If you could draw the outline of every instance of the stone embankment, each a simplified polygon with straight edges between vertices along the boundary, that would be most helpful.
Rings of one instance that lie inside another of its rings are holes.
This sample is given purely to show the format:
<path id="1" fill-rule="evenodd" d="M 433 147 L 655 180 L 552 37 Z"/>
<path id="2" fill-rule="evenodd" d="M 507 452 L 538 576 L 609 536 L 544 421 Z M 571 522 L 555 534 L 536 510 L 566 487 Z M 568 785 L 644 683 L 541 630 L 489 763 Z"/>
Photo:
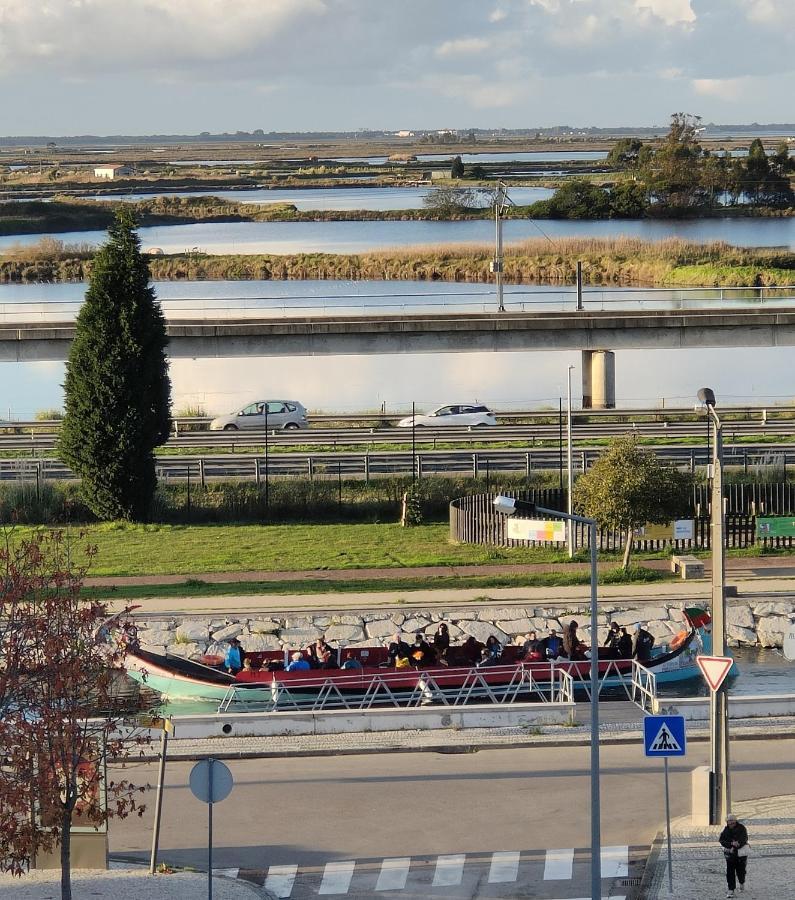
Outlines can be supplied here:
<path id="1" fill-rule="evenodd" d="M 580 625 L 579 633 L 584 641 L 590 642 L 588 603 L 540 607 L 510 606 L 478 606 L 442 612 L 425 610 L 387 611 L 283 617 L 236 618 L 222 615 L 186 618 L 138 616 L 137 623 L 141 645 L 152 650 L 192 658 L 207 654 L 223 654 L 232 638 L 239 638 L 244 649 L 250 652 L 304 647 L 322 634 L 334 646 L 370 646 L 388 643 L 396 632 L 433 634 L 441 621 L 448 624 L 451 640 L 457 644 L 471 635 L 483 643 L 493 633 L 503 644 L 517 641 L 534 629 L 541 637 L 552 628 L 560 631 L 574 618 Z M 727 634 L 731 646 L 782 647 L 784 638 L 795 620 L 795 601 L 733 601 L 727 610 Z M 604 640 L 610 621 L 630 627 L 643 621 L 660 646 L 685 627 L 681 604 L 621 605 L 608 601 L 599 605 L 600 642 Z"/>

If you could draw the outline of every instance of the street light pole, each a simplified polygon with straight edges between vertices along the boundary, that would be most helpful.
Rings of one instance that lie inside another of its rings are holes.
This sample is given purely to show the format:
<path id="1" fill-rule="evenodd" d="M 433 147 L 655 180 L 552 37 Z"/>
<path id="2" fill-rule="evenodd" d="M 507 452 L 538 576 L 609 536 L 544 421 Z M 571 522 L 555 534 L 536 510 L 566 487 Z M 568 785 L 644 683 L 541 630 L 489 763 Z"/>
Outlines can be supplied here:
<path id="1" fill-rule="evenodd" d="M 573 511 L 573 457 L 572 434 L 572 392 L 571 377 L 574 366 L 569 365 L 567 375 L 568 390 L 567 413 L 567 510 L 567 546 L 569 558 L 573 558 L 574 552 L 574 535 L 572 515 Z"/>
<path id="2" fill-rule="evenodd" d="M 715 410 L 716 403 L 714 393 L 710 388 L 702 388 L 697 395 L 706 407 L 713 426 L 713 448 L 711 508 L 712 579 L 711 602 L 712 632 L 712 656 L 726 656 L 725 547 L 725 517 L 723 495 L 723 455 L 722 424 Z M 730 807 L 728 708 L 727 686 L 725 680 L 718 690 L 710 693 L 711 782 L 710 787 L 710 824 L 718 825 L 723 823 Z"/>
<path id="3" fill-rule="evenodd" d="M 498 495 L 494 500 L 495 509 L 506 515 L 512 515 L 518 511 L 549 516 L 586 525 L 589 530 L 590 560 L 591 649 L 590 682 L 591 715 L 590 758 L 591 814 L 591 900 L 601 900 L 601 824 L 600 801 L 599 697 L 598 634 L 598 603 L 597 536 L 597 522 L 593 519 L 542 507 L 530 502 Z"/>

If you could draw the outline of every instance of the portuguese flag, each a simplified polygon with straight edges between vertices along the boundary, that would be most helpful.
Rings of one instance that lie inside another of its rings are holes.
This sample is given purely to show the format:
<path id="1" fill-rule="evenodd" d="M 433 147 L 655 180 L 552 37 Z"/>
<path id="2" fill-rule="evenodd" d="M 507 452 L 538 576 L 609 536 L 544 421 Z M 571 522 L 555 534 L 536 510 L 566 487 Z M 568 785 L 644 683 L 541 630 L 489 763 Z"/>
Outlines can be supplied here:
<path id="1" fill-rule="evenodd" d="M 702 628 L 710 624 L 711 617 L 708 611 L 702 608 L 694 607 L 689 608 L 685 608 L 683 612 L 685 618 L 692 628 Z"/>

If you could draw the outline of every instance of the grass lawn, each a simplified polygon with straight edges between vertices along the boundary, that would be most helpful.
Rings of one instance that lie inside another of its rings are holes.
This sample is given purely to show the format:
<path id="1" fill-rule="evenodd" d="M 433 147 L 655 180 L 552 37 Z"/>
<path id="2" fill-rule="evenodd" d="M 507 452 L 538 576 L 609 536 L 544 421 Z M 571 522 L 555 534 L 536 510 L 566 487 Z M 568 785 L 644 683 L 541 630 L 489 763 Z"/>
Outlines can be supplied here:
<path id="1" fill-rule="evenodd" d="M 246 525 L 217 526 L 133 525 L 114 523 L 85 528 L 84 543 L 96 545 L 98 552 L 89 574 L 96 576 L 190 574 L 255 570 L 286 571 L 387 567 L 398 569 L 408 567 L 490 563 L 567 562 L 565 552 L 519 548 L 503 549 L 448 543 L 449 527 L 445 524 L 431 524 L 413 528 L 403 528 L 396 524 Z"/>

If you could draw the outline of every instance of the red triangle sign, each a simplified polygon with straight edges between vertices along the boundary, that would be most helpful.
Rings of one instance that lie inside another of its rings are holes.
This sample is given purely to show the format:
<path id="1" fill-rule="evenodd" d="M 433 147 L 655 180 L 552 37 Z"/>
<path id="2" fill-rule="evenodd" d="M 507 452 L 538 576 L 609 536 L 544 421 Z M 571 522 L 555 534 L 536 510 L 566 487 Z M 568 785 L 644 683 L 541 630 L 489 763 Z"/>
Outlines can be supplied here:
<path id="1" fill-rule="evenodd" d="M 708 685 L 713 692 L 718 690 L 726 677 L 733 664 L 733 659 L 729 657 L 725 657 L 705 656 L 701 655 L 696 657 L 696 661 Z"/>

